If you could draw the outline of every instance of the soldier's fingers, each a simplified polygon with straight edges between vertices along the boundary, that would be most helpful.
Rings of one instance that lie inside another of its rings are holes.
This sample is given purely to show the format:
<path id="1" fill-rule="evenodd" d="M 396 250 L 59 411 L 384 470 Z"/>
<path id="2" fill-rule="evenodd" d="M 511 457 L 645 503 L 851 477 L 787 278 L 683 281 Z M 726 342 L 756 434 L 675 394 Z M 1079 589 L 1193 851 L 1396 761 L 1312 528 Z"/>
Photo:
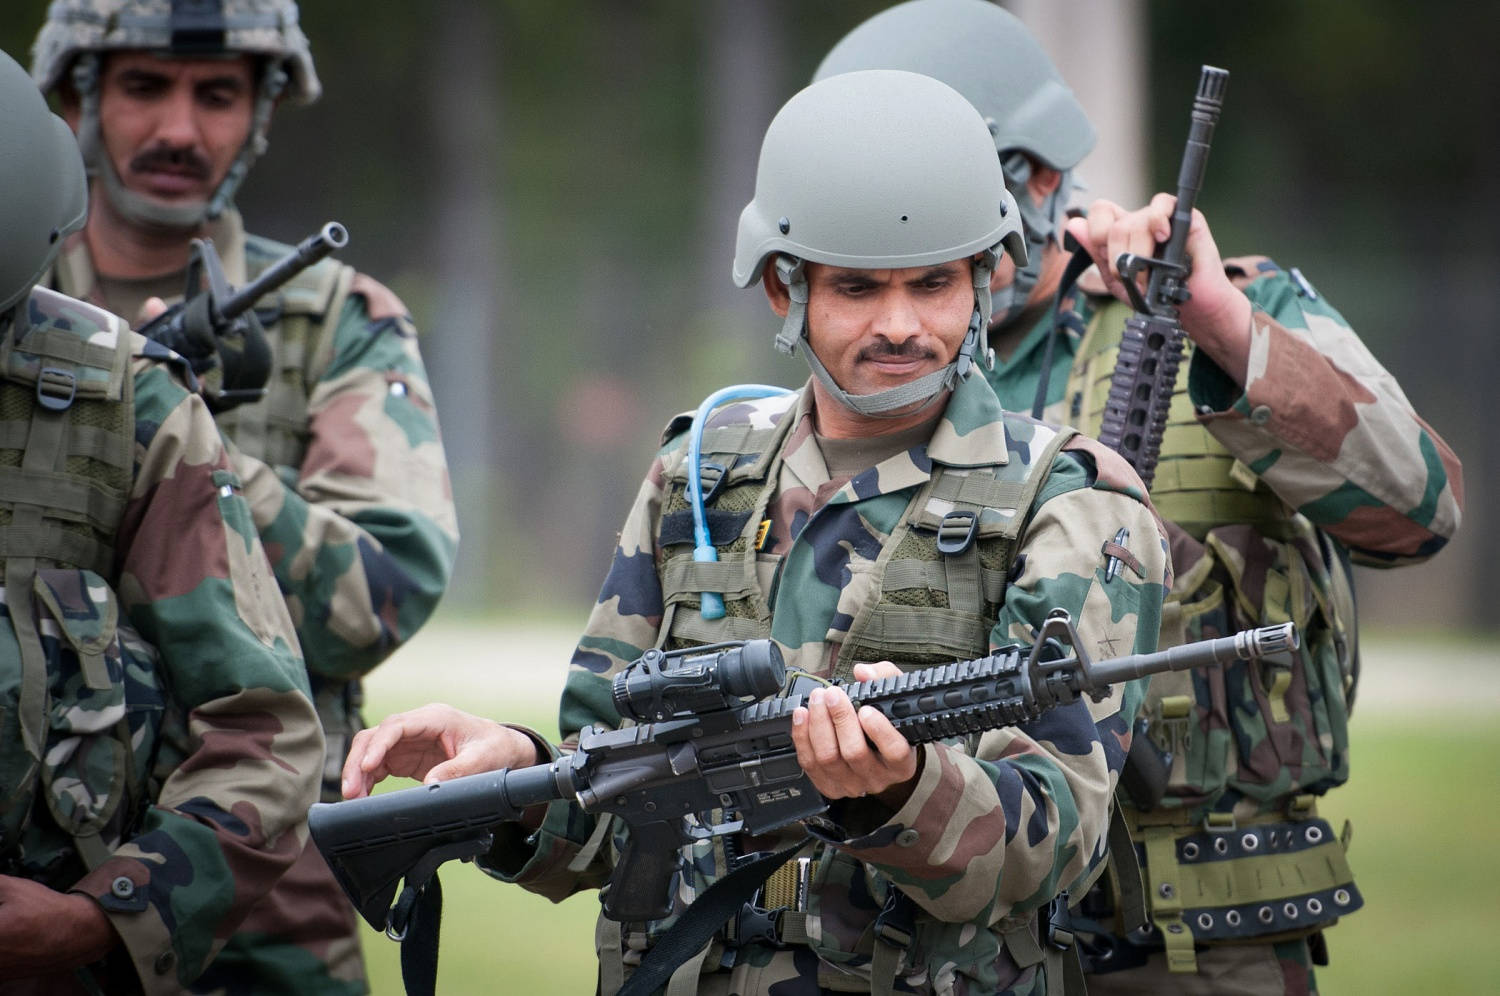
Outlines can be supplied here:
<path id="1" fill-rule="evenodd" d="M 857 773 L 863 768 L 869 766 L 872 760 L 872 753 L 859 718 L 846 693 L 840 688 L 831 688 L 826 694 L 830 719 L 838 742 L 839 753 L 847 765 Z"/>
<path id="2" fill-rule="evenodd" d="M 807 703 L 808 715 L 807 731 L 811 760 L 816 766 L 825 768 L 842 762 L 838 744 L 837 735 L 829 715 L 827 699 L 829 689 L 817 688 L 810 692 Z"/>
<path id="3" fill-rule="evenodd" d="M 853 675 L 857 681 L 870 681 L 882 678 L 899 676 L 902 672 L 895 664 L 889 661 L 883 661 L 874 663 L 863 662 L 855 664 L 853 670 Z"/>
<path id="4" fill-rule="evenodd" d="M 872 745 L 882 765 L 892 778 L 891 784 L 905 780 L 915 774 L 916 763 L 914 750 L 906 739 L 880 710 L 870 706 L 863 706 L 859 711 L 858 716 L 864 735 Z"/>

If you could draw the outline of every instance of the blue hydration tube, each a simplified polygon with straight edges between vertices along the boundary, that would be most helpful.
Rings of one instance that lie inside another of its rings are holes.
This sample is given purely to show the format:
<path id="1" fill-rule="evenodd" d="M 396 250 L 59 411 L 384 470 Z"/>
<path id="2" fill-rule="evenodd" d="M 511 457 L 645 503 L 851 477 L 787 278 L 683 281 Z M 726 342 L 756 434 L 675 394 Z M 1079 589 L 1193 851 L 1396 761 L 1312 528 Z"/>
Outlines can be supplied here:
<path id="1" fill-rule="evenodd" d="M 729 401 L 748 400 L 792 394 L 788 389 L 767 385 L 746 384 L 730 386 L 716 391 L 703 401 L 696 412 L 690 429 L 689 452 L 688 495 L 693 516 L 695 545 L 693 557 L 695 562 L 718 562 L 717 549 L 711 544 L 706 523 L 701 477 L 701 448 L 704 425 L 713 410 Z M 702 591 L 700 613 L 704 619 L 717 619 L 725 616 L 725 606 L 721 592 Z M 724 473 L 729 473 L 730 468 L 725 468 Z"/>

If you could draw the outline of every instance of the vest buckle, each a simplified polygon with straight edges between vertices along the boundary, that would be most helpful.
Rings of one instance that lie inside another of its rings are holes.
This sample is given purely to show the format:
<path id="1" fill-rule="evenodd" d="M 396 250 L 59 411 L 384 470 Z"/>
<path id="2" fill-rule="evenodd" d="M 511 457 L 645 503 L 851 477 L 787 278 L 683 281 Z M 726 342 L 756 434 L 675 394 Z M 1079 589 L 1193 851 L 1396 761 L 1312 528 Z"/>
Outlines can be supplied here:
<path id="1" fill-rule="evenodd" d="M 963 509 L 956 509 L 947 513 L 938 525 L 937 534 L 937 550 L 947 556 L 961 555 L 968 550 L 975 540 L 978 524 L 978 516 L 973 510 Z"/>
<path id="2" fill-rule="evenodd" d="M 53 367 L 42 367 L 37 380 L 36 394 L 39 405 L 50 411 L 59 412 L 67 410 L 73 402 L 76 396 L 77 380 L 73 372 Z"/>

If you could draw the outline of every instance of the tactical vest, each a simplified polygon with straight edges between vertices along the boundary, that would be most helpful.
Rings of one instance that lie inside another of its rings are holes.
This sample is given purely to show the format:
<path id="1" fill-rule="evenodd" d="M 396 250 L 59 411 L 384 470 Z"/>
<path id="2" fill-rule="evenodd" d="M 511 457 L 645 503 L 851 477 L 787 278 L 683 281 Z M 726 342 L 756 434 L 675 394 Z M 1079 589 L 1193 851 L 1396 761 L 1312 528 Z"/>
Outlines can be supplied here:
<path id="1" fill-rule="evenodd" d="M 7 872 L 62 886 L 76 871 L 75 850 L 89 868 L 106 858 L 135 819 L 161 722 L 163 703 L 155 651 L 128 626 L 108 581 L 115 568 L 115 538 L 132 483 L 135 439 L 130 336 L 121 321 L 103 310 L 38 287 L 30 300 L 29 327 L 20 338 L 9 328 L 0 341 L 0 560 L 4 573 L 4 614 L 0 618 L 0 762 L 8 797 L 0 802 L 0 856 Z M 58 830 L 35 819 L 38 793 Z"/>
<path id="2" fill-rule="evenodd" d="M 1172 396 L 1151 492 L 1152 502 L 1164 520 L 1175 523 L 1199 541 L 1215 526 L 1246 522 L 1273 536 L 1280 533 L 1291 514 L 1280 500 L 1246 465 L 1239 461 L 1197 421 L 1187 389 L 1187 374 L 1193 347 L 1188 339 L 1176 386 Z M 1113 298 L 1093 315 L 1078 349 L 1066 389 L 1071 423 L 1096 436 L 1100 428 L 1125 324 L 1133 309 Z"/>
<path id="3" fill-rule="evenodd" d="M 316 380 L 311 371 L 325 369 L 332 358 L 334 326 L 348 297 L 355 270 L 332 259 L 325 259 L 303 271 L 280 289 L 273 302 L 256 308 L 256 313 L 265 329 L 274 361 L 265 397 L 256 403 L 241 405 L 216 417 L 220 429 L 241 451 L 273 467 L 300 468 L 308 445 L 308 408 L 311 384 Z M 245 242 L 246 280 L 252 280 L 293 248 L 263 238 L 247 235 Z"/>
<path id="4" fill-rule="evenodd" d="M 904 670 L 985 656 L 1032 506 L 1057 454 L 1074 432 L 1064 428 L 1025 461 L 1013 454 L 1010 463 L 959 469 L 940 465 L 913 497 L 872 567 L 880 595 L 859 608 L 840 652 L 834 678 L 849 679 L 855 662 L 892 661 Z M 657 645 L 668 650 L 707 643 L 770 637 L 772 613 L 762 594 L 756 565 L 766 514 L 780 477 L 783 444 L 795 418 L 789 410 L 773 428 L 730 423 L 705 429 L 701 446 L 706 522 L 718 562 L 694 561 L 692 515 L 685 462 L 668 477 L 657 534 L 662 551 L 659 567 L 664 609 Z M 764 884 L 761 903 L 765 908 L 788 907 L 776 917 L 779 942 L 817 947 L 824 942 L 807 935 L 807 912 L 792 905 L 799 875 L 815 894 L 824 882 L 863 880 L 864 872 L 856 861 L 836 850 L 825 847 L 808 868 L 788 862 Z M 872 925 L 871 992 L 891 993 L 898 956 L 917 939 L 909 900 L 891 885 L 884 910 Z M 1022 968 L 1048 960 L 1049 992 L 1061 992 L 1063 973 L 1057 951 L 1038 942 L 1036 914 L 1008 918 L 996 927 L 1011 958 Z M 601 918 L 596 939 L 607 993 L 618 977 L 619 925 Z M 694 993 L 700 964 L 722 952 L 730 938 L 716 941 L 677 970 L 667 992 Z M 722 593 L 725 616 L 707 621 L 699 612 L 703 590 Z M 697 855 L 722 877 L 729 861 L 717 842 L 720 853 Z M 667 441 L 687 428 L 692 416 L 678 416 L 663 434 Z M 646 938 L 632 936 L 630 946 L 645 944 Z M 845 952 L 826 951 L 834 962 Z"/>
<path id="5" fill-rule="evenodd" d="M 1268 942 L 1309 935 L 1362 905 L 1344 854 L 1348 827 L 1340 840 L 1315 811 L 1314 796 L 1347 779 L 1347 720 L 1355 673 L 1352 590 L 1347 560 L 1335 544 L 1289 507 L 1196 420 L 1187 389 L 1191 341 L 1172 398 L 1151 497 L 1159 513 L 1202 545 L 1203 557 L 1178 569 L 1163 611 L 1162 648 L 1258 625 L 1297 622 L 1303 650 L 1282 659 L 1155 676 L 1144 707 L 1145 732 L 1170 765 L 1167 795 L 1157 807 L 1143 811 L 1122 791 L 1118 797 L 1131 833 L 1144 852 L 1148 911 L 1173 971 L 1195 971 L 1194 942 Z M 1065 395 L 1083 432 L 1098 432 L 1129 306 L 1113 300 L 1092 316 L 1078 351 Z M 1264 544 L 1270 563 L 1255 598 L 1239 551 L 1247 544 Z M 1197 800 L 1212 803 L 1227 796 L 1254 799 L 1258 811 L 1249 817 L 1214 811 L 1204 816 Z"/>

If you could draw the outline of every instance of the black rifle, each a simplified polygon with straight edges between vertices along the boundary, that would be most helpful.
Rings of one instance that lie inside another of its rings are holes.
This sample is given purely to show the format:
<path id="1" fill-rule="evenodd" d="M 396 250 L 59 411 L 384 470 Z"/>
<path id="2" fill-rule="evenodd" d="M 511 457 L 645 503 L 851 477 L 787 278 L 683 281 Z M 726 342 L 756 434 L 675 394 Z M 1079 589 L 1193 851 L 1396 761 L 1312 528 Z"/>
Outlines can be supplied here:
<path id="1" fill-rule="evenodd" d="M 664 918 L 670 908 L 670 884 L 682 846 L 696 839 L 742 831 L 757 835 L 821 813 L 828 806 L 798 764 L 791 736 L 791 711 L 803 703 L 815 679 L 788 681 L 780 652 L 770 640 L 752 640 L 669 652 L 651 650 L 614 678 L 613 699 L 621 714 L 641 723 L 617 730 L 583 730 L 577 750 L 547 765 L 473 775 L 356 800 L 312 806 L 308 817 L 312 837 L 359 913 L 375 928 L 402 937 L 413 901 L 444 861 L 482 856 L 492 847 L 492 827 L 517 819 L 528 806 L 572 798 L 588 813 L 617 815 L 631 828 L 624 852 L 602 897 L 606 916 L 630 922 Z M 1111 685 L 1147 675 L 1255 658 L 1297 647 L 1293 624 L 1268 627 L 1152 653 L 1091 662 L 1066 612 L 1056 609 L 1044 623 L 1031 647 L 1011 647 L 985 657 L 842 686 L 855 706 L 874 705 L 913 745 L 1023 723 L 1086 694 L 1098 702 L 1109 694 Z M 394 910 L 391 905 L 403 877 L 407 890 Z"/>
<path id="2" fill-rule="evenodd" d="M 210 408 L 217 413 L 264 397 L 271 364 L 270 350 L 264 332 L 251 310 L 257 300 L 281 287 L 311 265 L 348 244 L 347 230 L 337 222 L 329 222 L 261 273 L 259 277 L 237 290 L 230 288 L 217 252 L 209 239 L 192 239 L 184 299 L 150 321 L 138 331 L 185 357 L 196 377 L 218 369 L 218 383 L 202 392 Z"/>
<path id="3" fill-rule="evenodd" d="M 1190 298 L 1186 283 L 1191 266 L 1185 250 L 1193 209 L 1202 182 L 1214 129 L 1220 112 L 1229 73 L 1223 70 L 1203 65 L 1191 115 L 1191 125 L 1179 173 L 1177 197 L 1168 238 L 1153 259 L 1122 253 L 1116 264 L 1136 313 L 1127 321 L 1114 370 L 1098 439 L 1121 454 L 1131 464 L 1149 490 L 1152 483 L 1182 354 L 1184 334 L 1178 316 L 1178 306 Z M 1146 292 L 1142 294 L 1136 280 L 1143 272 L 1148 274 Z"/>

